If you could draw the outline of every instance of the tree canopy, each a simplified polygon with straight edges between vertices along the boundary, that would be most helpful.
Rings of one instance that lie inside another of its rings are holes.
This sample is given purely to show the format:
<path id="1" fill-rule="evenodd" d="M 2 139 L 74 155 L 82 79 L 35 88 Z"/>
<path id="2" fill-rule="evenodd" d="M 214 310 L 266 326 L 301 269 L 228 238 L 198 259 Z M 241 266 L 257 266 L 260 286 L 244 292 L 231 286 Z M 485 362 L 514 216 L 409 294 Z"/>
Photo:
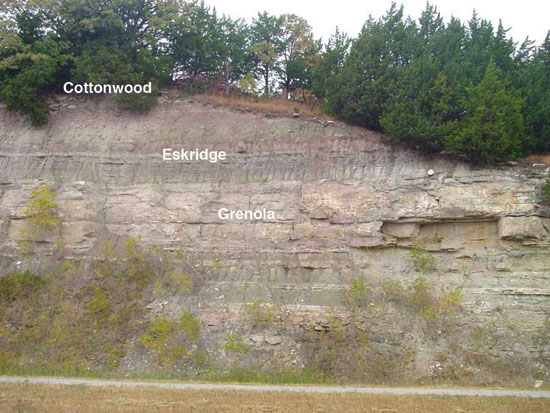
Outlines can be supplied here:
<path id="1" fill-rule="evenodd" d="M 417 20 L 405 16 L 403 7 L 393 3 L 384 16 L 368 18 L 356 39 L 338 31 L 323 44 L 314 37 L 312 28 L 304 18 L 293 14 L 274 15 L 262 11 L 249 23 L 220 14 L 203 2 L 195 0 L 117 0 L 103 1 L 71 0 L 0 0 L 0 98 L 9 110 L 17 110 L 27 114 L 36 126 L 48 121 L 47 96 L 61 92 L 64 82 L 129 84 L 152 83 L 154 90 L 182 79 L 205 79 L 213 84 L 232 85 L 248 93 L 293 98 L 296 90 L 309 90 L 331 115 L 352 123 L 385 132 L 391 139 L 429 151 L 444 151 L 475 163 L 497 163 L 535 152 L 550 152 L 550 33 L 540 46 L 527 39 L 520 44 L 510 37 L 502 22 L 496 27 L 474 13 L 467 23 L 453 17 L 446 23 L 435 6 L 428 4 Z M 155 96 L 120 96 L 120 103 L 131 108 L 147 108 L 154 102 Z"/>

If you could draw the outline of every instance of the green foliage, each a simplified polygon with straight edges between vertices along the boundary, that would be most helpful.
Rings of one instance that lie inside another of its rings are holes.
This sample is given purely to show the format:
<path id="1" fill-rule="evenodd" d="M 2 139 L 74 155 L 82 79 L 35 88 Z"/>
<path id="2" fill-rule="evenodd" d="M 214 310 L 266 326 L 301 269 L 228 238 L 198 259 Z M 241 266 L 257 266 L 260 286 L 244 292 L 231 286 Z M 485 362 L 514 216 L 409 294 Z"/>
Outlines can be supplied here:
<path id="1" fill-rule="evenodd" d="M 480 19 L 475 12 L 467 23 L 453 18 L 446 24 L 435 6 L 428 3 L 418 20 L 405 17 L 403 8 L 393 3 L 385 15 L 378 19 L 369 16 L 356 40 L 338 31 L 323 46 L 313 38 L 312 29 L 306 20 L 293 14 L 274 15 L 260 12 L 249 26 L 244 20 L 217 15 L 216 10 L 198 1 L 168 0 L 159 2 L 128 0 L 104 3 L 62 0 L 55 2 L 1 2 L 0 11 L 4 21 L 0 27 L 0 96 L 9 110 L 17 110 L 29 115 L 34 126 L 46 123 L 48 117 L 47 94 L 60 91 L 64 82 L 83 83 L 137 84 L 152 83 L 155 93 L 117 96 L 119 108 L 144 113 L 155 103 L 158 89 L 176 79 L 191 93 L 238 90 L 256 96 L 260 82 L 264 96 L 270 96 L 277 88 L 290 98 L 305 99 L 306 94 L 310 104 L 321 100 L 330 114 L 359 125 L 386 132 L 392 140 L 435 152 L 444 151 L 474 163 L 500 163 L 535 151 L 550 152 L 550 34 L 538 48 L 528 39 L 518 47 L 500 23 L 496 29 L 490 21 Z"/>
<path id="2" fill-rule="evenodd" d="M 165 317 L 156 317 L 152 325 L 147 332 L 140 337 L 140 342 L 146 347 L 154 351 L 162 360 L 166 360 L 170 362 L 174 362 L 178 358 L 185 356 L 187 354 L 188 348 L 183 344 L 176 344 L 176 335 L 180 327 L 178 322 L 169 322 Z"/>
<path id="3" fill-rule="evenodd" d="M 330 112 L 351 122 L 376 130 L 381 130 L 380 119 L 389 96 L 393 94 L 393 85 L 398 73 L 399 69 L 409 61 L 414 51 L 412 47 L 411 36 L 415 28 L 403 21 L 403 7 L 399 8 L 394 3 L 383 18 L 375 20 L 371 17 L 365 24 L 358 38 L 353 42 L 349 53 L 341 69 L 337 71 L 338 75 L 333 79 L 334 85 L 333 92 L 327 95 L 327 105 Z"/>
<path id="4" fill-rule="evenodd" d="M 446 292 L 435 294 L 429 281 L 424 277 L 419 277 L 414 279 L 409 293 L 407 298 L 409 304 L 415 313 L 424 318 L 428 323 L 433 324 L 439 322 L 444 318 L 452 316 L 456 314 L 460 308 L 462 300 L 462 295 L 460 290 L 456 289 Z"/>
<path id="5" fill-rule="evenodd" d="M 248 319 L 249 324 L 254 327 L 255 326 L 264 327 L 268 326 L 272 324 L 276 321 L 275 306 L 262 304 L 260 300 L 254 300 L 253 302 L 248 304 L 244 304 L 242 308 Z"/>
<path id="6" fill-rule="evenodd" d="M 181 317 L 180 321 L 180 325 L 182 330 L 187 336 L 192 344 L 196 343 L 199 337 L 200 329 L 200 321 L 196 318 L 189 312 L 185 312 Z"/>
<path id="7" fill-rule="evenodd" d="M 156 96 L 151 94 L 141 93 L 132 93 L 120 95 L 117 99 L 117 103 L 119 108 L 123 110 L 135 112 L 148 112 L 152 108 L 156 101 Z"/>
<path id="8" fill-rule="evenodd" d="M 520 157 L 534 147 L 544 151 L 549 150 L 549 115 L 550 66 L 549 62 L 550 38 L 536 51 L 528 42 L 519 51 L 501 24 L 496 31 L 489 21 L 479 19 L 475 13 L 466 25 L 454 18 L 446 25 L 434 6 L 428 4 L 418 23 L 403 16 L 402 9 L 393 4 L 385 16 L 379 20 L 369 19 L 358 38 L 352 42 L 350 53 L 342 59 L 345 47 L 329 61 L 331 45 L 325 46 L 327 56 L 320 59 L 314 72 L 314 91 L 325 98 L 329 112 L 354 123 L 387 132 L 392 140 L 410 144 L 428 151 L 444 151 L 474 163 L 497 163 Z"/>
<path id="9" fill-rule="evenodd" d="M 464 113 L 463 118 L 459 120 L 454 131 L 445 140 L 444 146 L 450 153 L 477 163 L 495 163 L 517 158 L 522 154 L 521 140 L 524 134 L 523 118 L 521 113 L 522 107 L 522 101 L 506 90 L 506 83 L 499 78 L 503 75 L 495 64 L 491 63 L 487 68 L 485 75 L 478 85 L 466 88 L 467 97 L 464 103 Z"/>
<path id="10" fill-rule="evenodd" d="M 31 199 L 25 205 L 23 209 L 23 213 L 26 219 L 25 225 L 18 230 L 24 239 L 18 242 L 18 246 L 23 256 L 30 258 L 35 244 L 40 236 L 44 235 L 54 229 L 59 227 L 59 220 L 56 213 L 58 206 L 55 201 L 56 195 L 48 186 L 42 186 L 35 190 L 31 190 Z"/>
<path id="11" fill-rule="evenodd" d="M 125 256 L 124 260 L 127 265 L 125 276 L 132 281 L 143 287 L 152 277 L 154 272 L 150 262 L 142 249 L 138 244 L 138 240 L 133 237 L 129 237 L 125 243 L 124 248 L 125 252 Z"/>
<path id="12" fill-rule="evenodd" d="M 371 293 L 371 288 L 368 286 L 363 278 L 359 278 L 352 281 L 349 288 L 345 291 L 344 296 L 344 302 L 347 308 L 351 310 L 358 309 L 365 309 L 368 305 Z"/>
<path id="13" fill-rule="evenodd" d="M 397 281 L 383 281 L 381 285 L 382 290 L 385 296 L 390 301 L 399 301 L 403 300 L 405 294 L 405 290 L 401 282 Z"/>
<path id="14" fill-rule="evenodd" d="M 453 290 L 446 292 L 441 293 L 438 299 L 439 312 L 445 316 L 451 316 L 456 314 L 461 305 L 462 301 L 462 292 L 458 289 L 453 289 Z"/>
<path id="15" fill-rule="evenodd" d="M 312 29 L 304 18 L 291 14 L 285 14 L 281 16 L 281 48 L 280 52 L 281 58 L 280 64 L 275 67 L 277 77 L 281 84 L 286 95 L 298 88 L 311 88 L 311 77 L 312 59 L 318 54 L 319 45 L 314 41 Z"/>
<path id="16" fill-rule="evenodd" d="M 23 213 L 29 225 L 25 228 L 24 233 L 29 236 L 32 240 L 36 239 L 42 232 L 55 228 L 59 225 L 59 221 L 55 213 L 58 207 L 57 203 L 55 202 L 56 196 L 48 186 L 42 186 L 35 190 L 30 191 L 32 197 L 26 204 L 23 210 Z"/>
<path id="17" fill-rule="evenodd" d="M 238 87 L 241 92 L 245 94 L 249 94 L 255 96 L 256 94 L 256 89 L 257 87 L 253 72 L 248 72 L 245 76 L 240 79 L 238 83 Z"/>
<path id="18" fill-rule="evenodd" d="M 425 273 L 429 271 L 434 267 L 436 263 L 435 259 L 429 251 L 425 245 L 420 245 L 416 244 L 411 248 L 410 252 L 415 268 L 419 271 Z"/>
<path id="19" fill-rule="evenodd" d="M 109 314 L 111 310 L 111 305 L 108 297 L 97 284 L 93 286 L 94 293 L 91 300 L 89 306 L 89 310 L 93 315 L 102 320 L 106 319 Z"/>
<path id="20" fill-rule="evenodd" d="M 347 382 L 356 382 L 383 383 L 404 375 L 412 360 L 409 351 L 402 347 L 398 350 L 391 350 L 391 346 L 379 346 L 373 338 L 369 330 L 369 324 L 359 318 L 354 318 L 345 322 L 335 315 L 330 315 L 320 332 L 313 328 L 307 332 L 304 344 L 305 361 L 310 370 L 316 372 L 329 380 L 333 380 L 337 377 L 344 377 Z"/>
<path id="21" fill-rule="evenodd" d="M 515 61 L 517 69 L 513 73 L 515 88 L 524 100 L 523 115 L 528 136 L 527 149 L 531 152 L 550 152 L 550 146 L 550 100 L 550 30 L 543 44 L 537 48 L 533 46 L 533 42 L 526 40 L 517 53 Z"/>
<path id="22" fill-rule="evenodd" d="M 186 294 L 190 294 L 194 286 L 194 280 L 190 276 L 179 271 L 173 270 L 170 274 L 170 284 L 176 292 Z"/>
<path id="23" fill-rule="evenodd" d="M 225 342 L 223 346 L 223 350 L 227 352 L 233 352 L 239 354 L 243 354 L 248 352 L 249 348 L 243 341 L 239 335 L 235 333 L 227 333 L 225 337 Z"/>
<path id="24" fill-rule="evenodd" d="M 0 54 L 0 98 L 5 102 L 8 109 L 20 111 L 30 117 L 32 125 L 39 126 L 47 123 L 48 115 L 48 107 L 46 103 L 46 93 L 55 88 L 59 81 L 62 69 L 67 63 L 69 58 L 63 54 L 65 45 L 61 43 L 57 44 L 52 41 L 36 41 L 32 46 L 27 46 L 14 50 L 3 59 Z"/>
<path id="25" fill-rule="evenodd" d="M 341 33 L 337 28 L 335 32 L 329 39 L 321 55 L 317 57 L 313 63 L 312 72 L 312 89 L 316 96 L 321 99 L 325 99 L 329 96 L 333 96 L 337 92 L 334 88 L 334 80 L 343 66 L 350 46 L 351 40 L 345 33 Z"/>
<path id="26" fill-rule="evenodd" d="M 542 202 L 545 204 L 550 204 L 550 179 L 547 179 L 544 183 L 541 189 L 542 197 Z"/>
<path id="27" fill-rule="evenodd" d="M 435 300 L 432 294 L 430 282 L 424 277 L 419 277 L 414 279 L 412 286 L 412 290 L 408 298 L 408 300 L 415 312 L 432 321 L 436 317 L 434 303 L 435 305 Z"/>
<path id="28" fill-rule="evenodd" d="M 266 12 L 258 13 L 257 17 L 253 20 L 251 28 L 251 40 L 252 44 L 250 49 L 253 54 L 256 63 L 255 70 L 256 75 L 263 80 L 264 95 L 269 97 L 271 90 L 271 82 L 273 74 L 276 70 L 277 60 L 283 46 L 281 41 L 283 17 L 271 16 Z"/>
<path id="29" fill-rule="evenodd" d="M 5 275 L 0 278 L 0 295 L 4 301 L 12 301 L 24 298 L 29 298 L 46 285 L 46 281 L 41 277 L 33 275 L 26 271 L 24 272 Z"/>
<path id="30" fill-rule="evenodd" d="M 141 344 L 152 350 L 158 355 L 161 362 L 166 362 L 173 363 L 178 360 L 186 360 L 190 351 L 191 345 L 196 343 L 199 337 L 200 331 L 200 323 L 190 312 L 185 312 L 178 321 L 169 321 L 163 317 L 156 317 L 148 331 L 140 337 Z"/>
<path id="31" fill-rule="evenodd" d="M 127 348 L 143 336 L 159 363 L 159 369 L 169 374 L 184 367 L 204 368 L 211 362 L 208 353 L 200 347 L 200 322 L 187 311 L 178 320 L 159 320 L 148 325 L 149 314 L 146 305 L 154 301 L 152 285 L 155 280 L 170 279 L 167 269 L 186 267 L 194 275 L 205 274 L 189 254 L 172 256 L 159 249 L 142 249 L 134 237 L 126 242 L 124 256 L 118 256 L 111 242 L 104 242 L 101 259 L 88 259 L 67 261 L 53 256 L 41 270 L 40 278 L 28 272 L 17 274 L 5 274 L 0 277 L 0 355 L 0 372 L 4 374 L 83 375 L 106 375 L 118 368 Z M 144 267 L 152 278 L 129 277 L 129 271 L 140 272 Z M 144 331 L 144 325 L 152 329 Z"/>

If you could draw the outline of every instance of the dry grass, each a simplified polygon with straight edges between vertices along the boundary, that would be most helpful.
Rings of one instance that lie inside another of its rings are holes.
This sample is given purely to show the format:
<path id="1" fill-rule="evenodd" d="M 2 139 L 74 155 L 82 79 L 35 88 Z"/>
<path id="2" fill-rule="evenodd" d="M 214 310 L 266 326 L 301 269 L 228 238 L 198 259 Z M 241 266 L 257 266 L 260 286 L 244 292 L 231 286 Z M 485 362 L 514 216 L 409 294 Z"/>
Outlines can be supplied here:
<path id="1" fill-rule="evenodd" d="M 520 162 L 529 164 L 540 163 L 550 166 L 550 154 L 532 154 L 534 155 L 530 155 L 526 158 L 520 159 Z"/>
<path id="2" fill-rule="evenodd" d="M 281 98 L 257 98 L 238 95 L 210 94 L 196 95 L 197 100 L 205 102 L 214 103 L 236 107 L 243 109 L 268 113 L 286 115 L 291 115 L 296 112 L 298 107 L 301 116 L 310 117 L 316 117 L 326 119 L 334 119 L 329 116 L 322 113 L 320 109 L 303 104 L 296 101 L 292 101 Z"/>
<path id="3" fill-rule="evenodd" d="M 187 390 L 172 390 L 147 387 L 131 388 L 70 386 L 27 384 L 0 384 L 0 412 L 97 412 L 101 411 L 118 412 L 151 412 L 155 411 L 200 412 L 300 412 L 308 413 L 317 412 L 371 412 L 376 413 L 387 412 L 447 412 L 452 413 L 497 412 L 501 413 L 532 412 L 549 412 L 549 400 L 539 399 L 500 397 L 479 397 L 403 396 L 348 394 L 328 394 L 227 391 Z"/>

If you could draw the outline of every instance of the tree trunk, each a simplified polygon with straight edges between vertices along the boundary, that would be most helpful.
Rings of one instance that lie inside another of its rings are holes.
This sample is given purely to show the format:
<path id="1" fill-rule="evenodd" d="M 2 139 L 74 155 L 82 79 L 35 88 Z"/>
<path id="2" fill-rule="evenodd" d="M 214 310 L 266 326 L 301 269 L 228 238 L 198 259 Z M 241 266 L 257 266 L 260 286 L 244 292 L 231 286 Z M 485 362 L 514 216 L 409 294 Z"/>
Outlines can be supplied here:
<path id="1" fill-rule="evenodd" d="M 265 66 L 265 93 L 266 97 L 269 97 L 269 70 L 268 66 Z"/>

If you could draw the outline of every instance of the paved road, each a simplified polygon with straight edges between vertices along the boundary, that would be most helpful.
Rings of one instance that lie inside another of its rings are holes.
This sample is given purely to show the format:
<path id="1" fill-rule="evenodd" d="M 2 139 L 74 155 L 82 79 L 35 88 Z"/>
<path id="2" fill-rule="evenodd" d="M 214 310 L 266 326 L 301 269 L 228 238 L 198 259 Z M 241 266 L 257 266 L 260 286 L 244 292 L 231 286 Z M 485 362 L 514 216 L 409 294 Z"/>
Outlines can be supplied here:
<path id="1" fill-rule="evenodd" d="M 319 393 L 354 393 L 377 394 L 410 395 L 432 395 L 455 396 L 498 396 L 531 397 L 550 398 L 550 391 L 479 389 L 421 388 L 348 387 L 326 386 L 278 385 L 223 384 L 162 382 L 128 381 L 84 379 L 25 377 L 14 377 L 0 376 L 0 383 L 21 383 L 67 385 L 107 386 L 136 387 L 144 386 L 171 389 L 214 390 L 259 391 L 277 391 Z"/>

